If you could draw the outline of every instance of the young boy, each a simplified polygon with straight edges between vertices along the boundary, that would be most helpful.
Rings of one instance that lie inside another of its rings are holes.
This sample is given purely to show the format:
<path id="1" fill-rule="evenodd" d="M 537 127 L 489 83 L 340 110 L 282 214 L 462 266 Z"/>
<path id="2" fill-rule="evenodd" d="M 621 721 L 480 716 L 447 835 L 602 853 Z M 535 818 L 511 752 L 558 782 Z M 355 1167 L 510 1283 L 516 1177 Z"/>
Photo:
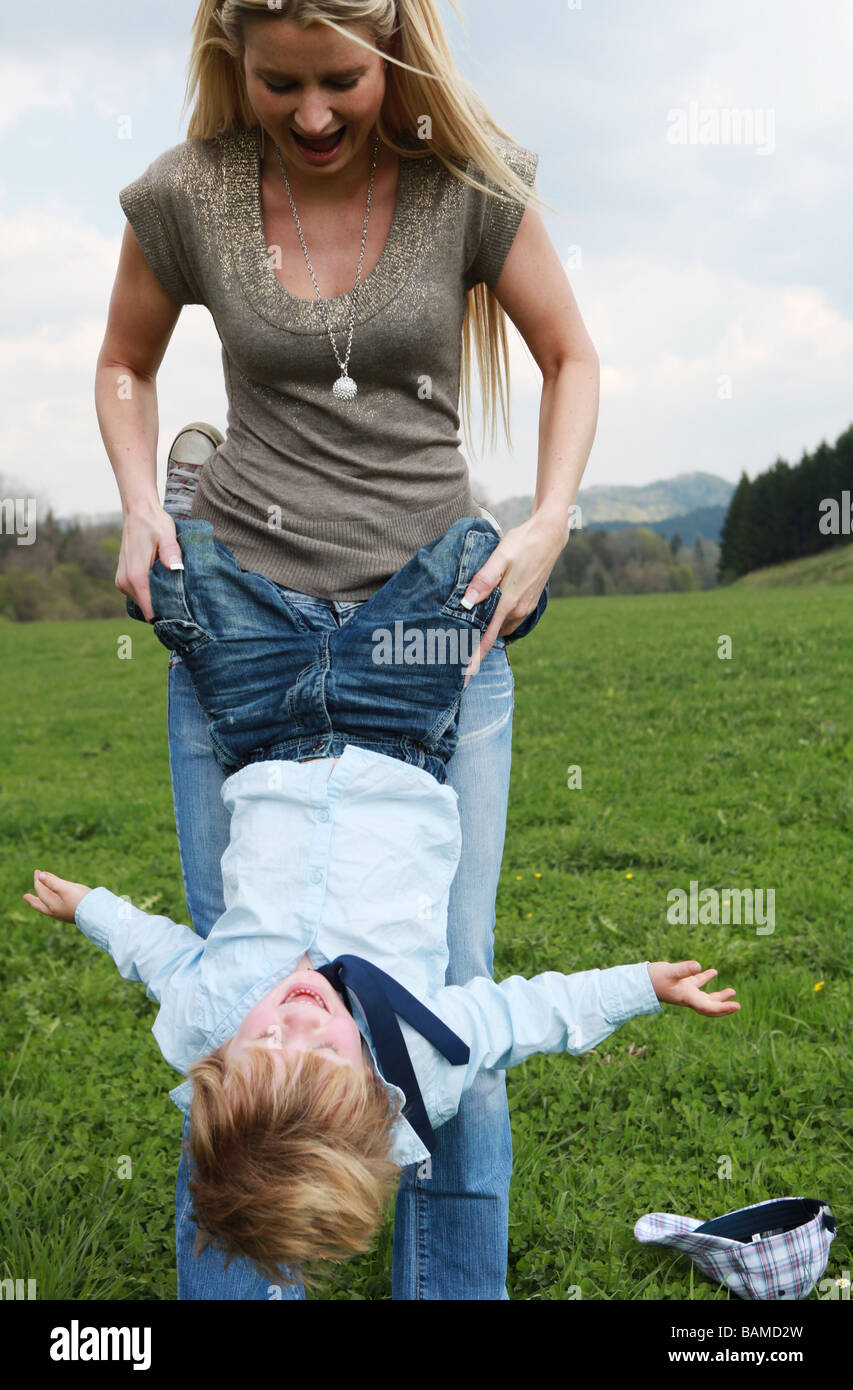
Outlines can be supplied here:
<path id="1" fill-rule="evenodd" d="M 461 603 L 470 581 L 499 541 L 487 520 L 466 518 L 421 551 L 335 632 L 310 631 L 275 583 L 242 569 L 205 520 L 177 521 L 185 570 L 170 573 L 156 560 L 150 576 L 155 634 L 186 662 L 226 781 L 221 794 L 231 814 L 230 843 L 221 861 L 226 910 L 204 942 L 186 926 L 140 912 L 110 892 L 36 873 L 32 907 L 77 925 L 93 942 L 111 953 L 123 977 L 142 981 L 161 1006 L 153 1030 L 166 1060 L 190 1079 L 170 1094 L 191 1120 L 194 1204 L 200 1227 L 228 1252 L 246 1254 L 272 1281 L 308 1260 L 344 1256 L 365 1248 L 379 1223 L 400 1167 L 429 1158 L 434 1128 L 451 1117 L 480 1068 L 509 1069 L 536 1052 L 588 1052 L 624 1021 L 671 1002 L 713 1017 L 736 1011 L 732 989 L 705 996 L 700 988 L 716 974 L 693 961 L 641 963 L 599 970 L 445 986 L 447 905 L 461 845 L 455 792 L 445 783 L 470 659 L 500 600 L 500 590 L 470 610 Z M 508 641 L 526 635 L 545 610 L 547 592 Z"/>

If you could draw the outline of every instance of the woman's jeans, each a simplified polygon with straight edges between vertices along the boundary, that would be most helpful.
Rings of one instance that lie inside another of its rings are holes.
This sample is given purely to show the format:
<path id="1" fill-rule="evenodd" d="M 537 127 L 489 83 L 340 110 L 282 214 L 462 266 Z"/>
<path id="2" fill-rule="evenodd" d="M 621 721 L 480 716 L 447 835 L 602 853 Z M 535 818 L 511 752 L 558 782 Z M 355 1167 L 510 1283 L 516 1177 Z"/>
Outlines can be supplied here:
<path id="1" fill-rule="evenodd" d="M 504 1300 L 508 1238 L 508 1199 L 512 1165 L 511 1135 L 503 1072 L 483 1071 L 462 1098 L 457 1115 L 436 1131 L 437 1149 L 425 1163 L 402 1169 L 396 1202 L 391 1296 L 398 1300 Z M 458 794 L 463 850 L 451 890 L 448 916 L 449 984 L 463 984 L 476 975 L 492 976 L 496 892 L 503 850 L 510 775 L 513 681 L 504 643 L 500 638 L 462 694 L 456 748 L 447 766 L 447 782 Z M 229 840 L 229 818 L 219 793 L 226 776 L 214 757 L 204 716 L 183 663 L 174 654 L 170 657 L 168 714 L 171 774 L 178 838 L 188 910 L 196 932 L 205 938 L 224 909 L 220 860 Z M 179 1299 L 244 1300 L 304 1299 L 302 1286 L 270 1285 L 247 1260 L 233 1259 L 225 1270 L 224 1255 L 209 1245 L 197 1259 L 186 1163 L 181 1157 L 176 1188 L 176 1235 Z M 282 592 L 318 630 L 344 625 L 360 605 L 356 602 L 321 600 L 282 588 Z"/>

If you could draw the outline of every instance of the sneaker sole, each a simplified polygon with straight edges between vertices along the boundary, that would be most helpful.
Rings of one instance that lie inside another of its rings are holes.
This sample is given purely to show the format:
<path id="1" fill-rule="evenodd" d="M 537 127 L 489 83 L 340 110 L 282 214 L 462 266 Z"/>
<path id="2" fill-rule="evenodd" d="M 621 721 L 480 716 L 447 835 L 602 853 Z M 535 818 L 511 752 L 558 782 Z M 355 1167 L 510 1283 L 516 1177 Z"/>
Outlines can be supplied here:
<path id="1" fill-rule="evenodd" d="M 215 427 L 205 422 L 193 422 L 182 428 L 173 441 L 168 455 L 167 470 L 173 463 L 182 464 L 201 464 L 224 442 L 224 435 Z M 203 439 L 210 447 L 180 449 L 180 443 L 188 436 L 195 436 L 198 445 Z"/>

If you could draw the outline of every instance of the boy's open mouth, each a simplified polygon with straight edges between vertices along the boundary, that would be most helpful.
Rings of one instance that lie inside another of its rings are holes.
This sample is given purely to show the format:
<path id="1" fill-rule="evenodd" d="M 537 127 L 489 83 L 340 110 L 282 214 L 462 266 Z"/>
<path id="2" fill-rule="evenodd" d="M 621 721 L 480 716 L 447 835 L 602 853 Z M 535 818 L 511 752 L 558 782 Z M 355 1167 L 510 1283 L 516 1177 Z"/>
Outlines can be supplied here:
<path id="1" fill-rule="evenodd" d="M 304 986 L 298 986 L 288 991 L 284 997 L 280 1000 L 280 1005 L 284 1005 L 296 997 L 306 997 L 316 1004 L 323 1008 L 325 1012 L 331 1012 L 320 994 L 316 991 Z"/>

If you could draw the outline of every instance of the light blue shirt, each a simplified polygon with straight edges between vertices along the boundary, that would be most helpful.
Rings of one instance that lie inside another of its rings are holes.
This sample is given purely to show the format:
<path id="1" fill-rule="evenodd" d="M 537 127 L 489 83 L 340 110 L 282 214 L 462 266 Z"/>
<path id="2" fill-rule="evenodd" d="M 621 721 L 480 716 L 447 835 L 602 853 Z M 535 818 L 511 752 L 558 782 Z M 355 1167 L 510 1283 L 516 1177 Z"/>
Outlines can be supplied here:
<path id="1" fill-rule="evenodd" d="M 444 985 L 448 959 L 446 924 L 450 888 L 459 859 L 461 841 L 456 792 L 424 771 L 383 754 L 348 744 L 332 773 L 332 759 L 301 763 L 274 761 L 250 764 L 224 781 L 221 797 L 231 813 L 230 841 L 221 861 L 225 909 L 205 941 L 188 926 L 143 911 L 99 885 L 78 904 L 75 923 L 93 943 L 111 954 L 123 977 L 142 982 L 161 1005 L 152 1030 L 165 1059 L 180 1073 L 233 1036 L 246 1013 L 307 956 L 315 968 L 347 953 L 362 956 L 394 977 L 446 1023 L 470 1048 L 470 1062 L 454 1066 L 403 1019 L 400 1024 L 431 1124 L 436 1127 L 456 1114 L 461 1096 L 482 1069 L 507 1069 L 540 1052 L 586 1053 L 632 1016 L 662 1012 L 645 962 L 566 975 L 549 971 L 530 979 L 514 976 L 499 983 L 478 976 L 463 987 Z M 391 1158 L 401 1166 L 422 1161 L 429 1153 L 407 1119 L 397 1119 Z M 356 998 L 350 994 L 354 1017 L 379 1073 L 370 1033 Z M 193 1086 L 188 1080 L 169 1093 L 187 1114 Z"/>

